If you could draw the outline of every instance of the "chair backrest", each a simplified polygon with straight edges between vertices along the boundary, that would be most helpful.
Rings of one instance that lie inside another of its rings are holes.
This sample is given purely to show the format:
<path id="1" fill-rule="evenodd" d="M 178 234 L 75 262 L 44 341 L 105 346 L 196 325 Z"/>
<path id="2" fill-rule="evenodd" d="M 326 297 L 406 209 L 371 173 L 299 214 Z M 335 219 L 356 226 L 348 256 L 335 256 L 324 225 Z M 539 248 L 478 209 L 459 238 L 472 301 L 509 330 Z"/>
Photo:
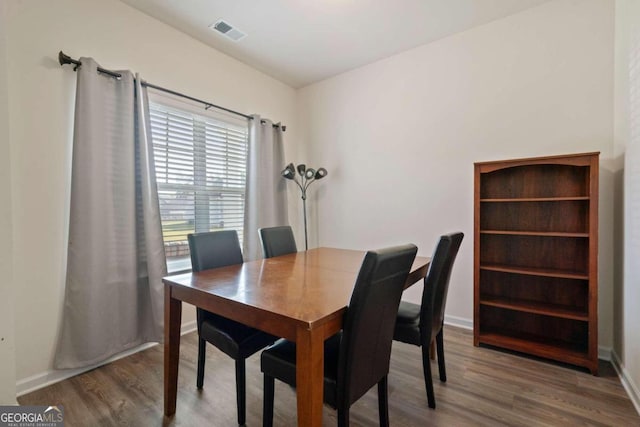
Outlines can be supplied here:
<path id="1" fill-rule="evenodd" d="M 291 226 L 276 226 L 278 227 L 261 228 L 259 231 L 264 257 L 268 258 L 297 252 L 297 247 Z"/>
<path id="2" fill-rule="evenodd" d="M 429 345 L 431 340 L 432 333 L 439 331 L 443 324 L 447 294 L 452 268 L 464 236 L 463 232 L 457 232 L 441 236 L 439 241 L 433 253 L 428 271 L 424 281 L 420 322 L 423 345 Z"/>
<path id="3" fill-rule="evenodd" d="M 243 258 L 239 243 L 237 232 L 234 230 L 224 230 L 222 231 L 206 232 L 190 234 L 188 236 L 192 267 L 193 272 L 242 263 Z"/>
<path id="4" fill-rule="evenodd" d="M 345 316 L 339 356 L 337 402 L 353 403 L 388 374 L 394 327 L 402 293 L 417 251 L 416 246 L 411 244 L 367 252 L 357 278 L 348 308 Z"/>

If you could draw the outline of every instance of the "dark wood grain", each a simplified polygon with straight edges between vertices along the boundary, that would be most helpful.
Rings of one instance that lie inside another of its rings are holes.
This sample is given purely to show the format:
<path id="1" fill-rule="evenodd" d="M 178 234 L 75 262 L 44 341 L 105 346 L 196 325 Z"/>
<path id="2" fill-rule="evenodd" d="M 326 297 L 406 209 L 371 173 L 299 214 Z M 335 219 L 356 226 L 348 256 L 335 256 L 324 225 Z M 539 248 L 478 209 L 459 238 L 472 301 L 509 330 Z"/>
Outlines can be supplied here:
<path id="1" fill-rule="evenodd" d="M 445 326 L 445 346 L 447 362 L 447 383 L 433 382 L 439 403 L 436 411 L 428 409 L 421 372 L 421 352 L 417 347 L 394 341 L 389 376 L 389 409 L 391 425 L 400 427 L 501 426 L 639 426 L 640 419 L 611 366 L 601 360 L 598 378 L 578 369 L 472 345 L 472 332 Z M 163 391 L 162 346 L 157 346 L 18 398 L 21 405 L 42 405 L 59 404 L 64 406 L 65 425 L 69 427 L 102 426 L 155 426 L 216 427 L 236 425 L 234 362 L 222 353 L 213 349 L 207 353 L 206 387 L 200 392 L 196 389 L 197 334 L 192 333 L 182 337 L 178 391 L 178 413 L 172 418 L 163 417 Z M 262 378 L 259 365 L 259 354 L 247 359 L 247 427 L 262 426 Z M 295 391 L 282 383 L 276 382 L 274 426 L 294 426 L 297 418 Z M 374 388 L 351 407 L 351 426 L 378 426 L 377 393 Z M 323 426 L 336 426 L 335 410 L 323 405 Z"/>
<path id="2" fill-rule="evenodd" d="M 165 324 L 164 337 L 165 354 L 164 361 L 164 378 L 177 378 L 179 362 L 180 336 L 181 314 L 182 306 L 178 300 L 171 298 L 171 287 L 165 287 L 165 296 L 164 300 L 165 306 L 165 315 L 164 320 Z M 176 409 L 176 401 L 170 397 L 177 395 L 177 381 L 165 381 L 164 387 L 165 407 L 165 412 L 168 416 L 174 414 Z"/>
<path id="3" fill-rule="evenodd" d="M 487 202 L 481 203 L 482 214 L 481 230 L 498 230 L 578 233 L 588 236 L 588 216 L 589 200 L 574 201 L 558 200 L 551 200 L 544 202 L 511 202 L 491 203 Z"/>
<path id="4" fill-rule="evenodd" d="M 597 287 L 598 211 L 598 152 L 570 155 L 475 163 L 474 221 L 474 345 L 488 344 L 585 366 L 597 375 Z"/>
<path id="5" fill-rule="evenodd" d="M 558 237 L 554 236 L 532 236 L 480 234 L 481 244 L 481 264 L 493 265 L 498 264 L 526 268 L 570 271 L 579 274 L 588 275 L 589 265 L 588 239 Z"/>
<path id="6" fill-rule="evenodd" d="M 554 306 L 565 307 L 579 313 L 586 315 L 588 311 L 588 283 L 584 280 L 579 280 L 556 277 L 547 277 L 536 275 L 515 274 L 481 269 L 482 286 L 480 301 L 496 298 L 512 301 L 527 301 L 533 304 L 546 304 L 552 307 Z"/>
<path id="7" fill-rule="evenodd" d="M 339 331 L 365 252 L 330 248 L 317 248 L 312 250 L 236 265 L 163 278 L 166 288 L 165 311 L 165 382 L 165 415 L 170 416 L 176 412 L 178 373 L 179 336 L 175 333 L 180 323 L 180 303 L 185 302 L 299 344 L 297 356 L 298 368 L 297 376 L 298 394 L 298 426 L 320 426 L 322 422 L 323 370 L 323 341 Z M 426 275 L 430 258 L 416 257 L 405 286 L 409 286 Z"/>

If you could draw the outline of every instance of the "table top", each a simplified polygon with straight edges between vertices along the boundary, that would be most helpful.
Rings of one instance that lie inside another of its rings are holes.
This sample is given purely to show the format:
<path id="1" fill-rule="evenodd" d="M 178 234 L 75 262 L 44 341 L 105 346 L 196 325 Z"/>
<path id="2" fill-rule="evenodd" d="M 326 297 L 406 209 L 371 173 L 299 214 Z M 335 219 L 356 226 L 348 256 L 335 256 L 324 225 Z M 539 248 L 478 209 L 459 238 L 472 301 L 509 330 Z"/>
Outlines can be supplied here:
<path id="1" fill-rule="evenodd" d="M 165 277 L 162 281 L 169 286 L 173 297 L 233 319 L 291 339 L 295 338 L 295 327 L 316 328 L 344 314 L 365 254 L 361 251 L 329 248 L 318 248 L 287 255 L 193 273 L 189 273 Z M 407 286 L 425 276 L 430 258 L 417 257 L 413 264 Z M 284 322 L 291 327 L 289 333 L 283 333 Z M 247 319 L 257 312 L 254 323 Z"/>

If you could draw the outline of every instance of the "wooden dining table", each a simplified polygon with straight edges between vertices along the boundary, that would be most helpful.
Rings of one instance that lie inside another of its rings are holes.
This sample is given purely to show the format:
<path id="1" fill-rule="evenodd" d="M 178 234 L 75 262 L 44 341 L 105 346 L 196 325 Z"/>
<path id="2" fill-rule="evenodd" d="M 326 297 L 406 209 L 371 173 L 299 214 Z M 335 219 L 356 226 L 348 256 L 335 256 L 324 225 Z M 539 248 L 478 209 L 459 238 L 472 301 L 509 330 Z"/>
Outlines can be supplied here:
<path id="1" fill-rule="evenodd" d="M 341 330 L 343 319 L 365 252 L 361 251 L 330 248 L 318 248 L 292 254 L 193 273 L 164 277 L 165 291 L 164 380 L 164 408 L 166 416 L 172 416 L 176 410 L 182 301 L 280 337 L 296 342 L 297 413 L 299 426 L 322 426 L 324 340 Z M 423 257 L 416 257 L 405 286 L 409 286 L 425 277 L 430 259 Z"/>

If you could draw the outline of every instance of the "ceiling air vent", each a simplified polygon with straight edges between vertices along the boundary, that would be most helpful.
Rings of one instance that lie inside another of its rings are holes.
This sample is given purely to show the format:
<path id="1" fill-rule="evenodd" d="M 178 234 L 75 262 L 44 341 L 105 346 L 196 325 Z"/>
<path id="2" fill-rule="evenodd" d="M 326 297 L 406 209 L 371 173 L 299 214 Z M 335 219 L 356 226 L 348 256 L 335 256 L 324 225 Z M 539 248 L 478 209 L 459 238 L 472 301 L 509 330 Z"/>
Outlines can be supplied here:
<path id="1" fill-rule="evenodd" d="M 223 20 L 219 20 L 213 24 L 209 26 L 209 28 L 236 42 L 246 37 L 246 34 L 241 31 L 237 28 L 236 28 L 230 23 Z"/>

